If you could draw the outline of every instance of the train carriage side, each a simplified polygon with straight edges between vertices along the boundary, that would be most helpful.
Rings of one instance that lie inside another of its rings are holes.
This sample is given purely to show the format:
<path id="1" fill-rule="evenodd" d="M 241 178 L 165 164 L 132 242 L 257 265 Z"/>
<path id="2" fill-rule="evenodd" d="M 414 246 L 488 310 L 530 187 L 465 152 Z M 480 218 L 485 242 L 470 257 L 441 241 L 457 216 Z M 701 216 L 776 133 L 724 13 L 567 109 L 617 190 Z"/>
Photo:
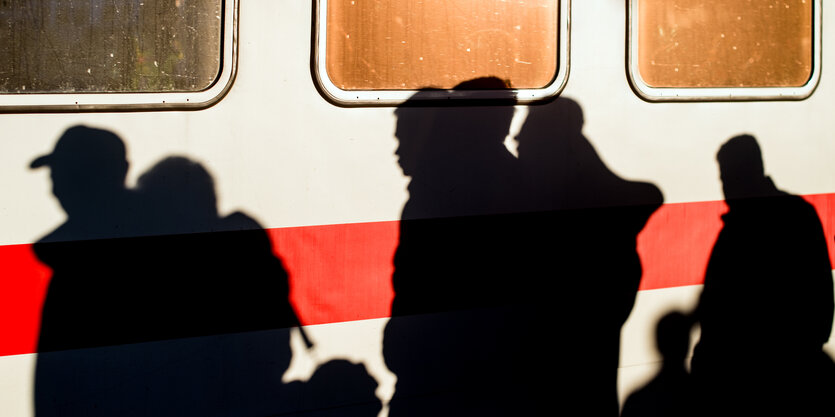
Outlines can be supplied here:
<path id="1" fill-rule="evenodd" d="M 835 184 L 831 73 L 832 15 L 819 0 L 770 2 L 724 9 L 693 1 L 348 1 L 126 1 L 121 10 L 94 0 L 84 11 L 57 0 L 38 5 L 0 4 L 0 15 L 9 29 L 0 35 L 7 63 L 0 65 L 0 122 L 4 138 L 0 160 L 0 415 L 427 415 L 501 415 L 538 412 L 641 415 L 639 392 L 665 371 L 669 352 L 657 332 L 675 325 L 684 376 L 673 407 L 715 401 L 724 394 L 698 388 L 724 354 L 746 357 L 736 375 L 741 401 L 762 394 L 756 378 L 778 387 L 768 394 L 796 399 L 800 389 L 779 391 L 793 377 L 815 407 L 827 405 L 815 395 L 832 386 L 832 274 Z M 20 45 L 48 40 L 55 52 L 95 39 L 83 62 L 34 56 Z M 210 64 L 208 72 L 161 77 L 193 52 Z M 71 27 L 62 41 L 25 34 L 23 27 Z M 101 25 L 118 12 L 106 29 L 122 37 L 93 36 L 72 22 Z M 130 57 L 140 78 L 117 85 L 119 64 Z M 91 87 L 68 86 L 64 78 L 84 81 L 104 72 L 106 83 Z M 28 75 L 28 92 L 3 77 Z M 51 77 L 58 92 L 30 90 Z M 759 157 L 762 177 L 747 176 Z"/>

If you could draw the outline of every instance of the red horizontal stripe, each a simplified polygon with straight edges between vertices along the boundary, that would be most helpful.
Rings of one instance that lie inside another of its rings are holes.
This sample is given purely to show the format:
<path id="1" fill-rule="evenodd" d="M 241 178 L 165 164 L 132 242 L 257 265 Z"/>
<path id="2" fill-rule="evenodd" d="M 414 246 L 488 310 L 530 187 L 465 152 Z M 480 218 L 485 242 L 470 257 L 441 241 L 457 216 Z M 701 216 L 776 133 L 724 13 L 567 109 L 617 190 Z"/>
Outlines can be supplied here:
<path id="1" fill-rule="evenodd" d="M 640 290 L 647 290 L 681 286 L 702 284 L 711 250 L 722 226 L 721 215 L 728 210 L 724 201 L 694 203 L 668 204 L 662 206 L 653 214 L 638 237 L 638 251 L 642 260 L 643 272 Z"/>
<path id="2" fill-rule="evenodd" d="M 638 237 L 638 248 L 644 270 L 640 290 L 646 290 L 702 284 L 713 245 L 722 227 L 721 215 L 728 211 L 724 201 L 671 204 L 664 205 L 654 213 Z M 831 264 L 835 265 L 835 246 L 832 241 L 835 234 L 833 215 L 835 207 L 835 194 L 804 195 L 805 200 L 814 206 L 821 220 L 827 240 Z"/>
<path id="3" fill-rule="evenodd" d="M 291 300 L 299 315 L 302 323 L 308 325 L 387 317 L 389 316 L 393 293 L 391 281 L 393 270 L 393 256 L 398 243 L 399 221 L 272 229 L 268 231 L 276 253 L 284 262 L 290 276 Z"/>
<path id="4" fill-rule="evenodd" d="M 46 266 L 38 261 L 33 252 L 31 245 L 13 245 L 9 246 L 0 246 L 0 355 L 31 353 L 36 350 L 43 302 L 51 274 L 51 270 Z"/>
<path id="5" fill-rule="evenodd" d="M 290 276 L 291 300 L 296 307 L 303 325 L 319 324 L 385 317 L 389 316 L 393 292 L 391 285 L 393 255 L 398 243 L 398 221 L 271 229 L 267 231 L 273 243 L 276 254 L 282 258 Z M 638 238 L 638 248 L 644 269 L 641 290 L 701 284 L 712 246 L 722 226 L 720 215 L 727 210 L 723 201 L 663 205 L 650 219 Z M 51 271 L 34 257 L 31 245 L 0 246 L 0 356 L 35 352 L 39 328 L 40 314 Z M 829 241 L 833 235 L 833 209 L 835 205 L 835 193 L 805 196 L 818 212 Z M 835 253 L 830 241 L 830 257 L 835 263 Z"/>

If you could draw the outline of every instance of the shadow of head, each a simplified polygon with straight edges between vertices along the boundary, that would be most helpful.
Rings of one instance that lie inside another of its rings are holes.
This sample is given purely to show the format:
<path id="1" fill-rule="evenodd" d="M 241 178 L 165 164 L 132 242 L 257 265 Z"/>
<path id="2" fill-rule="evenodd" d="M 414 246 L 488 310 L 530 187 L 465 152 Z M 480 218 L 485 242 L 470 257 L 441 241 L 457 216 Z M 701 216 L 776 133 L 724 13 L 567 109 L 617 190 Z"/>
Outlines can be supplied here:
<path id="1" fill-rule="evenodd" d="M 769 183 L 764 173 L 764 167 L 760 146 L 754 137 L 746 134 L 734 137 L 721 146 L 717 154 L 717 161 L 719 166 L 724 195 L 726 199 L 736 199 L 750 197 L 762 196 L 766 191 Z"/>
<path id="2" fill-rule="evenodd" d="M 686 315 L 680 312 L 671 312 L 662 317 L 659 321 L 656 330 L 657 345 L 659 352 L 662 356 L 665 363 L 679 364 L 683 363 L 689 351 L 690 341 L 690 334 L 693 324 L 692 320 Z"/>
<path id="3" fill-rule="evenodd" d="M 125 144 L 117 135 L 110 131 L 82 126 L 75 126 L 65 131 L 56 144 L 54 150 L 49 154 L 36 158 L 30 165 L 32 169 L 46 166 L 50 167 L 53 186 L 53 193 L 69 215 L 97 205 L 123 190 L 128 167 Z"/>
<path id="4" fill-rule="evenodd" d="M 471 157 L 474 151 L 486 146 L 501 145 L 509 131 L 514 112 L 515 101 L 510 99 L 481 101 L 464 100 L 452 102 L 441 102 L 426 99 L 437 94 L 438 89 L 427 88 L 416 93 L 396 110 L 397 124 L 395 135 L 399 142 L 396 154 L 400 165 L 405 175 L 413 175 L 420 167 L 448 159 L 457 159 Z M 452 90 L 461 91 L 509 89 L 507 82 L 496 77 L 486 77 L 465 81 L 455 86 Z"/>
<path id="5" fill-rule="evenodd" d="M 376 396 L 375 391 L 378 385 L 375 379 L 369 375 L 364 365 L 350 362 L 346 360 L 336 359 L 326 363 L 316 370 L 308 382 L 305 391 L 305 398 L 306 406 L 320 410 L 314 414 L 321 417 L 328 416 L 371 417 L 377 416 L 382 408 L 382 403 Z"/>

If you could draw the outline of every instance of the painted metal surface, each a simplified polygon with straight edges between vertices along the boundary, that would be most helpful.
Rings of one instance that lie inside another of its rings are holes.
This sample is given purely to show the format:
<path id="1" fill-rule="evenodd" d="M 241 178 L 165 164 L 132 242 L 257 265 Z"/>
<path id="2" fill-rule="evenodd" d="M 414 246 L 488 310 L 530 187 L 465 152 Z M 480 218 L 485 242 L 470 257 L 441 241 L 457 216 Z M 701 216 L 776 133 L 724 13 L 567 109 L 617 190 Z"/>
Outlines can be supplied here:
<path id="1" fill-rule="evenodd" d="M 380 353 L 386 318 L 373 318 L 385 313 L 393 246 L 397 244 L 394 228 L 409 197 L 408 180 L 397 163 L 394 107 L 348 108 L 331 105 L 316 89 L 311 74 L 313 4 L 291 0 L 242 4 L 238 70 L 235 84 L 218 104 L 197 112 L 2 114 L 2 151 L 0 155 L 0 248 L 17 263 L 27 256 L 28 247 L 64 221 L 64 211 L 52 195 L 49 172 L 30 170 L 31 160 L 50 151 L 65 128 L 81 123 L 114 131 L 126 142 L 129 186 L 158 161 L 172 155 L 184 155 L 205 165 L 215 182 L 220 215 L 243 210 L 269 232 L 293 276 L 331 278 L 335 268 L 366 279 L 380 290 L 374 313 L 330 316 L 329 306 L 371 306 L 366 299 L 339 305 L 351 286 L 325 291 L 324 282 L 310 277 L 295 295 L 310 305 L 307 332 L 316 347 L 308 350 L 297 333 L 291 333 L 293 356 L 283 381 L 308 381 L 319 365 L 340 357 L 364 364 L 379 385 L 376 395 L 385 403 L 394 391 L 395 377 L 387 368 Z M 835 192 L 834 143 L 835 120 L 830 117 L 835 84 L 823 75 L 815 92 L 805 100 L 788 102 L 650 103 L 635 95 L 624 73 L 627 11 L 621 2 L 574 2 L 571 11 L 571 78 L 561 96 L 572 98 L 582 110 L 582 134 L 611 171 L 621 177 L 651 182 L 663 192 L 665 205 L 650 220 L 638 241 L 646 278 L 656 283 L 641 290 L 622 334 L 620 357 L 621 400 L 653 375 L 660 359 L 653 346 L 655 322 L 670 309 L 692 310 L 700 294 L 701 269 L 718 230 L 723 197 L 715 153 L 728 138 L 746 132 L 756 136 L 762 148 L 766 171 L 781 188 L 806 197 L 817 207 L 831 245 L 831 194 Z M 35 353 L 0 357 L 0 415 L 32 416 Z M 36 300 L 48 280 L 43 269 L 25 267 L 23 275 L 0 277 L 5 282 L 27 275 L 15 300 Z M 532 107 L 517 105 L 505 145 L 518 153 L 516 140 Z M 29 326 L 27 345 L 31 348 L 36 319 L 22 320 L 4 313 L 3 325 L 18 329 Z M 834 31 L 822 31 L 822 44 L 832 44 Z M 822 60 L 832 61 L 832 50 L 822 49 Z M 26 304 L 29 313 L 38 312 L 37 302 Z M 345 248 L 364 254 L 353 258 Z M 357 258 L 374 261 L 360 266 Z M 691 257 L 682 265 L 682 251 Z M 822 23 L 830 16 L 821 10 Z M 658 240 L 645 240 L 653 232 Z"/>

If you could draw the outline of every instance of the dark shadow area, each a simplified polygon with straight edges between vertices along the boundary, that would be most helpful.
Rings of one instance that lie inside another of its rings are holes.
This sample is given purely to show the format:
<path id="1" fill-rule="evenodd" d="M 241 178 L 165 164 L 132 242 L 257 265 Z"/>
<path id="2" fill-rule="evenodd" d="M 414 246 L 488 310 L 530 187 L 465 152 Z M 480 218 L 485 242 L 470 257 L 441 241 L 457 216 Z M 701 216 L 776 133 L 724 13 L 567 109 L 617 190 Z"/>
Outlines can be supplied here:
<path id="1" fill-rule="evenodd" d="M 829 339 L 833 317 L 833 283 L 826 239 L 815 209 L 802 198 L 777 189 L 770 177 L 765 176 L 760 148 L 754 136 L 744 135 L 732 138 L 722 146 L 717 155 L 725 197 L 729 210 L 722 218 L 724 224 L 712 251 L 696 316 L 701 326 L 701 336 L 692 360 L 692 374 L 697 385 L 701 415 L 831 415 L 831 394 L 835 391 L 835 368 L 832 361 L 822 350 L 822 345 Z"/>
<path id="2" fill-rule="evenodd" d="M 305 385 L 303 399 L 303 410 L 310 410 L 302 414 L 306 417 L 339 417 L 343 416 L 360 417 L 376 417 L 382 409 L 382 402 L 376 397 L 375 392 L 378 384 L 367 372 L 363 365 L 337 359 L 324 364 L 319 368 Z"/>
<path id="3" fill-rule="evenodd" d="M 533 107 L 519 136 L 519 158 L 514 157 L 504 145 L 514 111 L 512 102 L 476 107 L 424 107 L 408 102 L 396 111 L 399 164 L 410 178 L 409 198 L 403 210 L 399 244 L 394 261 L 392 318 L 385 331 L 384 358 L 399 380 L 390 407 L 390 416 L 463 415 L 497 416 L 560 413 L 583 415 L 618 415 L 616 386 L 620 328 L 632 309 L 642 271 L 636 250 L 636 236 L 663 199 L 658 189 L 650 184 L 627 181 L 610 172 L 581 132 L 583 121 L 579 105 L 569 99 L 560 99 L 546 105 Z M 499 79 L 487 78 L 466 82 L 457 89 L 485 89 L 503 85 Z"/>
<path id="4" fill-rule="evenodd" d="M 624 403 L 621 417 L 694 417 L 698 415 L 694 403 L 696 397 L 691 379 L 685 365 L 690 346 L 690 333 L 693 326 L 691 318 L 679 312 L 672 312 L 662 317 L 657 326 L 656 334 L 657 348 L 663 359 L 662 368 L 652 381 L 629 396 Z"/>
<path id="5" fill-rule="evenodd" d="M 632 310 L 643 272 L 637 249 L 637 237 L 652 214 L 663 202 L 662 192 L 653 184 L 623 179 L 609 169 L 583 134 L 584 118 L 580 105 L 573 100 L 561 98 L 548 104 L 531 108 L 517 139 L 519 160 L 524 168 L 533 212 L 526 221 L 525 252 L 519 257 L 524 260 L 523 269 L 530 278 L 535 311 L 533 322 L 537 332 L 546 331 L 558 341 L 551 344 L 539 344 L 538 356 L 557 358 L 565 363 L 548 363 L 544 368 L 564 385 L 550 392 L 551 406 L 573 415 L 618 415 L 617 382 L 621 328 Z"/>
<path id="6" fill-rule="evenodd" d="M 290 329 L 300 324 L 289 299 L 288 275 L 266 232 L 255 220 L 240 211 L 227 216 L 218 215 L 213 178 L 202 165 L 183 157 L 166 157 L 139 178 L 136 190 L 124 187 L 128 164 L 123 141 L 110 131 L 78 126 L 68 129 L 58 141 L 53 152 L 34 161 L 31 168 L 49 166 L 55 195 L 67 214 L 66 222 L 33 245 L 36 256 L 53 270 L 43 309 L 34 392 L 37 416 L 265 416 L 306 411 L 304 399 L 312 390 L 325 399 L 334 392 L 298 382 L 285 383 L 280 380 L 291 362 Z M 371 394 L 358 401 L 377 402 L 364 369 L 340 370 L 336 364 L 328 368 L 358 393 Z M 356 416 L 369 415 L 360 409 Z"/>
<path id="7" fill-rule="evenodd" d="M 514 113 L 513 102 L 484 107 L 419 107 L 420 92 L 408 103 L 396 110 L 399 165 L 411 179 L 408 189 L 410 197 L 403 209 L 399 243 L 394 260 L 392 317 L 385 330 L 383 351 L 387 366 L 398 378 L 395 394 L 390 404 L 389 416 L 512 415 L 513 395 L 507 391 L 520 384 L 511 362 L 521 348 L 510 339 L 520 333 L 511 310 L 497 309 L 515 302 L 519 297 L 510 294 L 522 289 L 525 277 L 518 276 L 520 286 L 514 285 L 507 279 L 516 274 L 518 232 L 513 220 L 523 200 L 521 166 L 503 144 Z M 504 86 L 499 79 L 475 80 L 458 88 Z"/>

